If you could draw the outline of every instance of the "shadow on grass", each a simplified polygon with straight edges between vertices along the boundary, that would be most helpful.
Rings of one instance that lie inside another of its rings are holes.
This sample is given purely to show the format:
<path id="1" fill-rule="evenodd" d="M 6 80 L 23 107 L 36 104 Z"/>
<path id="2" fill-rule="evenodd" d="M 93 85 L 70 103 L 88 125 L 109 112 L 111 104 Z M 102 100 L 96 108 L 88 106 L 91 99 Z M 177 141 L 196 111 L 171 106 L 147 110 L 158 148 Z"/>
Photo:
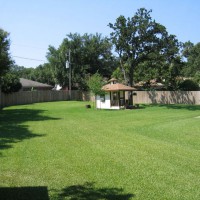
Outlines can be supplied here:
<path id="1" fill-rule="evenodd" d="M 64 188 L 58 195 L 58 199 L 62 199 L 81 200 L 103 200 L 101 199 L 108 200 L 131 200 L 131 199 L 136 196 L 133 194 L 128 194 L 124 193 L 123 189 L 119 188 L 96 188 L 94 184 L 95 183 L 90 183 L 86 182 L 85 184 L 81 185 L 75 185 Z"/>
<path id="2" fill-rule="evenodd" d="M 13 144 L 16 143 L 20 142 L 26 139 L 30 139 L 36 137 L 41 137 L 45 135 L 43 134 L 37 134 L 33 133 L 29 130 L 27 125 L 23 125 L 24 122 L 33 121 L 58 120 L 57 119 L 59 118 L 52 118 L 47 116 L 43 116 L 42 113 L 44 113 L 44 110 L 40 110 L 22 109 L 15 109 L 11 110 L 1 110 L 0 113 L 0 151 L 13 147 Z M 0 156 L 2 155 L 1 152 L 0 152 Z"/>
<path id="3" fill-rule="evenodd" d="M 0 187 L 0 199 L 5 200 L 56 200 L 54 199 L 61 200 L 67 199 L 76 200 L 130 200 L 136 196 L 133 194 L 129 194 L 124 193 L 123 189 L 115 188 L 95 188 L 94 183 L 90 183 L 86 182 L 85 184 L 81 185 L 75 185 L 67 187 L 62 190 L 57 192 L 57 194 L 56 194 L 50 198 L 49 199 L 48 189 L 46 186 L 28 187 Z"/>
<path id="4" fill-rule="evenodd" d="M 0 188 L 0 199 L 5 200 L 49 200 L 47 187 L 15 187 L 11 188 L 7 187 L 2 187 L 4 188 Z"/>
<path id="5" fill-rule="evenodd" d="M 129 111 L 133 110 L 131 111 L 144 109 L 147 107 L 143 104 L 139 104 L 139 107 L 133 107 L 135 106 L 132 107 L 120 109 L 95 109 L 98 111 L 102 111 L 113 112 L 117 112 L 121 111 L 121 112 L 125 111 Z"/>
<path id="6" fill-rule="evenodd" d="M 200 105 L 190 105 L 176 104 L 153 104 L 149 106 L 154 107 L 165 107 L 169 109 L 186 110 L 193 111 L 199 111 L 200 109 Z"/>

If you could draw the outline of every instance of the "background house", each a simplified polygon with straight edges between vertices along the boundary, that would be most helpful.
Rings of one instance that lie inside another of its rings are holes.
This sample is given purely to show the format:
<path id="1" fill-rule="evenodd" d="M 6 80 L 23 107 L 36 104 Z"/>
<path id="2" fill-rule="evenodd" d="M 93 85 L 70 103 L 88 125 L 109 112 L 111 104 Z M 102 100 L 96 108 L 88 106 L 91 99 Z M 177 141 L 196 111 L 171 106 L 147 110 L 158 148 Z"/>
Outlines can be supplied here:
<path id="1" fill-rule="evenodd" d="M 52 90 L 53 86 L 46 84 L 41 83 L 36 81 L 28 80 L 29 79 L 20 78 L 20 82 L 22 85 L 22 89 L 20 90 L 25 91 L 40 90 Z"/>
<path id="2" fill-rule="evenodd" d="M 165 85 L 159 82 L 155 79 L 153 79 L 147 82 L 143 81 L 137 82 L 139 83 L 134 84 L 134 88 L 138 89 L 136 90 L 142 90 L 140 91 L 147 90 L 154 90 L 159 91 L 166 90 Z"/>

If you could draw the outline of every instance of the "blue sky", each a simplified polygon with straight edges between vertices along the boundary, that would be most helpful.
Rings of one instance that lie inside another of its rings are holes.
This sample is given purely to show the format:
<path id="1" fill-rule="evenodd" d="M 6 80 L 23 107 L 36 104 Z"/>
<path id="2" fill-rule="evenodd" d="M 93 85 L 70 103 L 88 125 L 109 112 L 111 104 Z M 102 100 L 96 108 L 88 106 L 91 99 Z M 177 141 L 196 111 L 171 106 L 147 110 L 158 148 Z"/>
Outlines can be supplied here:
<path id="1" fill-rule="evenodd" d="M 51 45 L 58 47 L 69 32 L 82 34 L 87 33 L 102 33 L 103 36 L 109 36 L 111 30 L 107 25 L 111 22 L 113 24 L 118 16 L 123 15 L 126 17 L 132 17 L 139 8 L 144 7 L 147 9 L 152 9 L 153 11 L 151 15 L 153 19 L 165 26 L 170 34 L 176 35 L 180 42 L 184 42 L 189 40 L 195 44 L 200 42 L 200 0 L 116 0 L 0 0 L 0 27 L 10 33 L 11 46 L 10 51 L 16 64 L 28 67 L 35 67 L 45 62 L 48 46 Z M 26 58 L 39 60 L 38 61 L 19 58 L 15 56 Z"/>

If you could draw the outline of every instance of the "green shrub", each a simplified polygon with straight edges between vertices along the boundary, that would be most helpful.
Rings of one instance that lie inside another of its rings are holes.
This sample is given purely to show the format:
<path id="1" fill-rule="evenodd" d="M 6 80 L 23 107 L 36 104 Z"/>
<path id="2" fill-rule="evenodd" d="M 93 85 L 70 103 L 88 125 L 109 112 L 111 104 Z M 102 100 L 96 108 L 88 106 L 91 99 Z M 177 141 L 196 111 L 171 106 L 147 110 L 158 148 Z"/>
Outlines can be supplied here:
<path id="1" fill-rule="evenodd" d="M 193 80 L 187 79 L 189 80 L 185 80 L 179 83 L 179 87 L 178 85 L 179 90 L 186 91 L 198 91 L 199 90 L 199 86 L 197 82 Z"/>
<path id="2" fill-rule="evenodd" d="M 6 75 L 2 77 L 1 84 L 1 88 L 2 92 L 6 93 L 10 93 L 19 91 L 20 90 L 22 86 L 19 79 L 16 75 L 11 73 L 7 73 Z"/>

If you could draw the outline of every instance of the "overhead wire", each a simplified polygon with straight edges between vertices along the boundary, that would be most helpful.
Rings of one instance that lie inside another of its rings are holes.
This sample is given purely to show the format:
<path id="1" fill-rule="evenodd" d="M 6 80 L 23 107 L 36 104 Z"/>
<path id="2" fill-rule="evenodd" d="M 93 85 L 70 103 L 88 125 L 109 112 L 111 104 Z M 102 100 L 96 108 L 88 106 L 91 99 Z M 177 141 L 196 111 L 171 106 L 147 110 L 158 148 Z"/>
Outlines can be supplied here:
<path id="1" fill-rule="evenodd" d="M 45 62 L 45 60 L 36 59 L 32 58 L 28 58 L 19 56 L 11 56 L 13 57 L 22 59 L 35 61 L 39 61 L 42 62 L 40 61 Z"/>
<path id="2" fill-rule="evenodd" d="M 32 61 L 45 62 L 45 60 L 38 59 L 25 57 L 21 56 L 11 56 L 13 57 L 21 59 L 30 60 Z M 44 48 L 33 46 L 21 44 L 12 43 L 14 44 L 11 45 L 24 47 L 27 48 L 31 48 L 38 49 L 47 50 Z"/>
<path id="3" fill-rule="evenodd" d="M 38 47 L 29 45 L 20 44 L 12 43 L 12 45 L 17 46 L 19 46 L 27 48 L 32 48 L 37 49 L 46 50 L 47 48 Z M 21 56 L 11 56 L 13 57 L 21 59 L 29 60 L 34 61 L 43 62 L 47 62 L 44 60 L 38 59 L 25 57 Z"/>

